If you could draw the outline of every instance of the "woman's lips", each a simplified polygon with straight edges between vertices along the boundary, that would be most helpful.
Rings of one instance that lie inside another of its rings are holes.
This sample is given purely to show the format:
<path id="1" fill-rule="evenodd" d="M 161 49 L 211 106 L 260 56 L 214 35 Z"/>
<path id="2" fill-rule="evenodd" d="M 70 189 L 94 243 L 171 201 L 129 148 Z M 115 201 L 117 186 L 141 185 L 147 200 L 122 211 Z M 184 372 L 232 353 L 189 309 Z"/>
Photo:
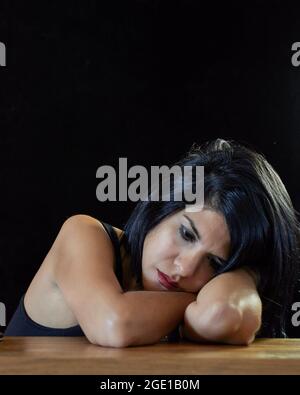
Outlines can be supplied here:
<path id="1" fill-rule="evenodd" d="M 157 269 L 159 281 L 162 285 L 168 289 L 176 289 L 178 287 L 176 283 L 172 282 L 169 277 L 165 274 L 161 272 Z"/>

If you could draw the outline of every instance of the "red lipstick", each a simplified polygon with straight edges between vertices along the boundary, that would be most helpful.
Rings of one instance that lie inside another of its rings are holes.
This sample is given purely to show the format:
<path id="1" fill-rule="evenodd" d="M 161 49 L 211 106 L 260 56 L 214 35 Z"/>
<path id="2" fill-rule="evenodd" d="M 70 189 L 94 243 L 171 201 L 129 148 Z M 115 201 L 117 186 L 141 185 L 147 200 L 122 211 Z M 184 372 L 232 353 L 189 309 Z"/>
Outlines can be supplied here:
<path id="1" fill-rule="evenodd" d="M 167 275 L 161 272 L 157 269 L 159 281 L 162 285 L 168 289 L 174 289 L 178 287 L 177 283 L 172 281 Z"/>

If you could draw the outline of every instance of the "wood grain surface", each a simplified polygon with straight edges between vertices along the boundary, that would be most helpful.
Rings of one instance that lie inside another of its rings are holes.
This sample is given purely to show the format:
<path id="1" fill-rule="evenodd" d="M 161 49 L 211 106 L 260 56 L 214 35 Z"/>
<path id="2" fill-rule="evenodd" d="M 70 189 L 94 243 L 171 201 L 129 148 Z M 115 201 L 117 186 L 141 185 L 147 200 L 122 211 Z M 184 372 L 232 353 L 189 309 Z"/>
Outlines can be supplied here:
<path id="1" fill-rule="evenodd" d="M 102 347 L 90 344 L 84 337 L 6 337 L 0 344 L 0 374 L 95 374 L 106 375 L 119 374 L 126 375 L 135 374 L 156 375 L 189 374 L 193 375 L 198 374 L 300 374 L 300 339 L 258 339 L 249 346 L 213 345 L 203 345 L 190 342 L 172 343 L 158 343 L 154 345 L 122 348 L 114 348 Z"/>

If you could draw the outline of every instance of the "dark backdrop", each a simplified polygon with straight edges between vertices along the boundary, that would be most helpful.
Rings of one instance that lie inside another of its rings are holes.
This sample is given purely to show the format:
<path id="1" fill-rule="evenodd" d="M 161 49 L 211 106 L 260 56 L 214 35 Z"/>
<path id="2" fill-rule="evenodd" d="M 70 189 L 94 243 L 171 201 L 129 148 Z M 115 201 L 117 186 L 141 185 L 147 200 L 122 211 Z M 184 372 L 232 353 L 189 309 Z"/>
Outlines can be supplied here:
<path id="1" fill-rule="evenodd" d="M 200 1 L 135 1 L 74 1 L 69 3 L 54 1 L 0 3 L 0 39 L 7 47 L 7 66 L 0 68 L 0 180 L 1 190 L 0 220 L 0 300 L 6 304 L 8 321 L 66 218 L 77 213 L 89 214 L 119 227 L 123 226 L 134 204 L 121 202 L 101 203 L 96 200 L 96 169 L 104 164 L 117 166 L 119 157 L 127 157 L 129 166 L 138 164 L 146 166 L 170 164 L 190 148 L 192 143 L 219 137 L 245 141 L 264 154 L 278 172 L 286 185 L 296 208 L 300 210 L 300 195 L 298 179 L 300 141 L 299 137 L 300 69 L 291 64 L 291 44 L 300 40 L 299 9 L 285 1 L 206 3 Z M 299 329 L 291 328 L 291 334 L 298 337 Z"/>

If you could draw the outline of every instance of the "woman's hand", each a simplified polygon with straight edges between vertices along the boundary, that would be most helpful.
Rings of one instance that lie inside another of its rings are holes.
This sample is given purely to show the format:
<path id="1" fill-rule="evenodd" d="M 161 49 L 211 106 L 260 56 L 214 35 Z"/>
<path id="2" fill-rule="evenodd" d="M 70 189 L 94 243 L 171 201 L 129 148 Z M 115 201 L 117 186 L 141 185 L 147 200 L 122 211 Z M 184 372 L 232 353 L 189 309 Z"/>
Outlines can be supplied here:
<path id="1" fill-rule="evenodd" d="M 185 311 L 184 318 L 183 335 L 187 338 L 193 341 L 204 342 L 208 341 L 232 344 L 248 345 L 255 339 L 255 335 L 259 329 L 261 324 L 261 320 L 262 304 L 256 288 L 255 280 L 248 270 L 242 269 L 238 269 L 233 271 L 222 274 L 214 278 L 205 285 L 198 293 L 197 300 L 189 304 Z"/>

